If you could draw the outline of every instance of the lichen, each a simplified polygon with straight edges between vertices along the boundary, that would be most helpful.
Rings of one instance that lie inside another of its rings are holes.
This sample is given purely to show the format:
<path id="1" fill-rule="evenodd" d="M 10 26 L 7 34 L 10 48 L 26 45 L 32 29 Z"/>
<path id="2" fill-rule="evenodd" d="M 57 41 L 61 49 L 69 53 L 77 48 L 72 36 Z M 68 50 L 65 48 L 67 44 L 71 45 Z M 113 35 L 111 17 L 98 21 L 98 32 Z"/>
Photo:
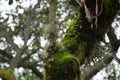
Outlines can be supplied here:
<path id="1" fill-rule="evenodd" d="M 2 78 L 4 80 L 16 80 L 14 76 L 13 75 L 12 71 L 10 69 L 6 70 L 0 69 L 0 78 Z"/>

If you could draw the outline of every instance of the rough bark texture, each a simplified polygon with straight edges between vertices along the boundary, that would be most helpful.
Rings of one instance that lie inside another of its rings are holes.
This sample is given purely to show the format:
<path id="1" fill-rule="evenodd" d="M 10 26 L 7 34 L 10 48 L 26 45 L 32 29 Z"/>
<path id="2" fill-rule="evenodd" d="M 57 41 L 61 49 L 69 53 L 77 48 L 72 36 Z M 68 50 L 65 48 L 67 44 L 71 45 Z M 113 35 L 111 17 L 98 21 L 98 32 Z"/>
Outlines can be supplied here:
<path id="1" fill-rule="evenodd" d="M 92 20 L 91 23 L 87 17 L 86 18 L 87 14 L 85 9 L 85 7 L 80 8 L 80 9 L 77 16 L 76 17 L 73 21 L 72 23 L 67 30 L 66 34 L 62 41 L 64 44 L 66 48 L 70 53 L 75 55 L 77 56 L 79 60 L 81 65 L 87 61 L 94 55 L 94 51 L 97 43 L 101 41 L 103 38 L 105 34 L 109 31 L 109 36 L 111 35 L 112 36 L 110 33 L 111 33 L 111 29 L 110 32 L 109 30 L 114 19 L 118 13 L 120 8 L 120 4 L 118 0 L 103 0 L 103 2 L 102 10 L 101 14 L 95 18 L 90 19 Z M 95 65 L 94 68 L 91 68 L 90 71 L 86 71 L 85 74 L 85 80 L 88 80 L 94 76 L 98 71 L 104 67 L 105 67 L 101 61 L 101 63 L 97 62 L 99 63 Z M 95 4 L 95 0 L 86 0 L 85 4 L 88 9 L 89 9 L 89 13 L 93 13 L 95 8 L 94 6 L 90 6 L 90 5 Z M 113 46 L 117 42 L 114 43 L 112 38 L 116 39 L 113 37 L 109 37 L 110 39 L 113 51 L 114 51 L 113 54 L 115 54 L 119 46 L 119 45 L 115 47 L 116 46 Z M 103 61 L 104 59 L 104 62 L 109 64 L 112 61 L 113 57 L 105 55 Z M 102 0 L 98 0 L 98 7 L 100 7 L 101 6 L 101 2 Z M 95 22 L 96 20 L 97 18 L 97 23 Z M 93 17 L 92 16 L 92 15 L 89 16 Z M 87 72 L 88 74 L 86 74 Z M 89 74 L 89 76 L 87 75 Z"/>
<path id="2" fill-rule="evenodd" d="M 90 22 L 86 16 L 87 15 L 86 10 L 86 8 L 84 7 L 80 8 L 80 9 L 77 16 L 76 17 L 73 21 L 72 23 L 67 30 L 66 34 L 62 41 L 63 41 L 64 45 L 65 45 L 67 50 L 71 52 L 73 54 L 77 54 L 77 55 L 79 59 L 81 64 L 83 64 L 87 59 L 89 60 L 92 56 L 94 53 L 95 48 L 97 43 L 103 39 L 104 35 L 104 34 L 108 32 L 111 24 L 118 13 L 119 11 L 119 4 L 118 0 L 104 0 L 103 3 L 102 11 L 100 15 L 98 16 L 97 17 L 97 26 L 94 24 L 96 24 L 94 18 L 92 18 L 92 22 Z M 92 7 L 90 6 L 89 8 L 88 4 L 90 5 L 95 4 L 96 1 L 88 0 L 86 0 L 85 6 L 86 5 L 88 9 L 93 9 L 96 7 Z M 89 12 L 91 13 L 92 11 L 90 10 Z M 100 1 L 102 0 L 98 0 Z"/>
<path id="3" fill-rule="evenodd" d="M 115 34 L 113 28 L 110 28 L 109 32 L 107 34 L 109 38 L 110 41 L 110 43 L 112 47 L 112 52 L 110 53 L 110 55 L 105 55 L 103 57 L 105 57 L 103 58 L 103 61 L 100 61 L 96 63 L 96 65 L 92 66 L 86 71 L 84 73 L 87 73 L 87 74 L 85 74 L 85 80 L 88 80 L 91 79 L 92 77 L 97 74 L 97 72 L 98 72 L 105 67 L 113 60 L 114 57 L 113 56 L 115 56 L 116 53 L 120 45 L 119 40 L 117 40 L 117 38 Z M 106 64 L 104 65 L 103 62 Z M 120 61 L 118 60 L 118 62 Z M 105 65 L 106 65 L 106 66 Z"/>
<path id="4" fill-rule="evenodd" d="M 57 46 L 56 43 L 57 35 L 56 16 L 57 4 L 57 0 L 48 0 L 49 2 L 49 22 L 48 26 L 50 30 L 48 38 L 49 40 L 49 46 L 47 50 L 48 54 L 49 52 L 48 59 L 46 59 L 45 73 L 44 80 L 79 80 L 79 77 L 77 77 L 79 74 L 79 67 L 87 61 L 94 55 L 94 51 L 97 43 L 103 39 L 104 35 L 104 34 L 108 32 L 108 37 L 109 37 L 113 52 L 112 55 L 115 55 L 120 45 L 120 40 L 117 40 L 111 27 L 111 24 L 119 11 L 120 7 L 120 5 L 119 0 L 103 0 L 98 0 L 98 14 L 101 10 L 101 14 L 98 16 L 96 16 L 96 12 L 95 10 L 96 4 L 96 0 L 85 0 L 85 2 L 81 5 L 83 6 L 79 8 L 77 16 L 74 19 L 71 24 L 68 28 L 64 37 L 61 42 L 63 42 L 65 49 L 61 51 L 61 47 Z M 13 58 L 12 54 L 8 54 L 5 50 L 0 50 L 0 61 L 1 59 L 3 63 L 4 62 L 10 63 L 10 68 L 13 69 L 17 67 L 22 67 L 27 68 L 32 70 L 34 74 L 36 74 L 38 77 L 43 78 L 43 74 L 35 67 L 37 66 L 41 66 L 37 64 L 38 62 L 33 63 L 25 60 L 31 56 L 34 52 L 28 55 L 28 56 L 21 60 L 21 55 L 22 57 L 23 53 L 27 47 L 26 44 L 28 39 L 30 35 L 29 30 L 31 29 L 30 26 L 32 26 L 32 22 L 35 17 L 33 15 L 35 11 L 35 9 L 39 4 L 41 0 L 37 0 L 39 1 L 37 5 L 31 10 L 31 14 L 26 22 L 26 26 L 27 26 L 24 32 L 25 36 L 26 37 L 24 42 L 25 42 L 24 46 L 22 48 L 18 48 L 18 46 L 13 43 L 12 36 L 8 35 L 6 31 L 5 32 L 4 27 L 0 27 L 1 29 L 2 34 L 6 39 L 7 41 L 13 48 L 17 53 L 18 54 L 14 57 Z M 104 68 L 103 62 L 99 62 L 95 65 L 91 67 L 90 66 L 90 70 L 85 71 L 85 80 L 89 80 L 90 79 L 99 71 L 103 68 Z M 0 69 L 0 76 L 4 79 L 6 79 L 6 75 L 7 76 L 7 80 L 11 79 L 12 75 L 7 75 L 6 74 L 5 71 L 9 73 L 9 71 Z M 108 64 L 112 61 L 113 57 L 112 56 L 104 55 L 103 61 L 107 64 Z M 77 3 L 75 2 L 76 0 L 71 0 L 72 5 L 74 1 L 76 6 Z M 101 8 L 102 2 L 103 1 L 103 5 Z M 35 49 L 35 53 L 37 50 L 39 49 Z"/>
<path id="5" fill-rule="evenodd" d="M 57 27 L 55 22 L 56 20 L 56 8 L 57 4 L 56 0 L 49 0 L 50 7 L 49 10 L 49 23 L 50 31 L 48 37 L 50 44 L 48 45 L 47 52 L 49 55 L 48 54 L 48 59 L 46 61 L 45 71 L 44 80 L 74 80 L 78 77 L 75 76 L 78 74 L 79 68 L 79 60 L 68 52 L 66 51 L 61 51 L 60 47 L 61 48 L 62 47 L 57 46 L 56 40 L 57 36 Z"/>
<path id="6" fill-rule="evenodd" d="M 68 28 L 64 37 L 62 40 L 63 43 L 65 47 L 65 51 L 64 51 L 60 53 L 55 52 L 53 48 L 52 51 L 52 52 L 56 54 L 50 54 L 49 58 L 46 63 L 47 65 L 45 68 L 45 80 L 75 80 L 77 75 L 78 68 L 79 68 L 78 64 L 78 60 L 76 59 L 79 59 L 80 65 L 81 65 L 90 59 L 94 54 L 95 49 L 98 42 L 100 42 L 103 38 L 106 32 L 107 33 L 109 30 L 110 26 L 117 14 L 119 10 L 119 1 L 117 0 L 103 0 L 103 3 L 102 0 L 98 0 L 98 8 L 102 8 L 97 12 L 100 13 L 100 14 L 96 16 L 95 13 L 95 6 L 90 6 L 96 4 L 96 1 L 94 0 L 86 0 L 83 4 L 83 5 L 79 10 L 77 15 L 71 24 Z M 105 62 L 109 63 L 109 62 L 113 59 L 108 57 L 108 61 L 106 57 Z M 99 71 L 98 70 L 103 68 L 103 66 L 102 66 L 98 69 L 99 68 L 94 68 L 95 71 Z M 51 3 L 51 12 L 53 11 L 53 4 L 56 5 L 53 3 Z M 73 55 L 77 56 L 77 58 L 73 56 L 69 56 L 68 52 Z M 89 80 L 91 78 L 87 76 Z M 66 53 L 68 54 L 64 54 L 64 52 Z M 51 13 L 53 14 L 55 14 L 56 13 Z M 101 14 L 100 12 L 101 9 Z M 97 64 L 100 65 L 102 64 Z M 94 75 L 89 75 L 92 76 Z M 49 0 L 51 1 L 53 0 Z M 65 52 L 66 50 L 67 52 Z M 96 18 L 93 18 L 94 17 Z"/>

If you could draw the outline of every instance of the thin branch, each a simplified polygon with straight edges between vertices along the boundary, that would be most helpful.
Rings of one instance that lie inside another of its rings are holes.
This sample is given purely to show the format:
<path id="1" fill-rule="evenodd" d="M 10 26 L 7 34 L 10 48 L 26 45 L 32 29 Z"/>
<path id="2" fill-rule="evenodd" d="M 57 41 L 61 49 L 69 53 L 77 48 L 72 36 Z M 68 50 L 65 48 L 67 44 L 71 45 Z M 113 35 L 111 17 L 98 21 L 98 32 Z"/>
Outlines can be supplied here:
<path id="1" fill-rule="evenodd" d="M 2 57 L 6 57 L 10 60 L 14 57 L 9 53 L 4 50 L 0 50 L 0 55 L 2 55 Z"/>
<path id="2" fill-rule="evenodd" d="M 0 27 L 1 32 L 2 36 L 6 38 L 6 40 L 13 48 L 16 52 L 20 49 L 19 48 L 18 45 L 17 45 L 12 41 L 15 41 L 11 38 L 14 37 L 9 33 L 5 31 L 7 30 L 3 27 Z M 0 25 L 3 26 L 7 26 L 5 25 Z"/>
<path id="3" fill-rule="evenodd" d="M 34 20 L 36 16 L 35 11 L 36 8 L 38 8 L 41 2 L 41 0 L 38 0 L 37 4 L 34 6 L 35 7 L 31 9 L 30 12 L 28 20 L 26 22 L 26 26 L 25 24 L 26 27 L 24 31 L 24 39 L 25 44 L 26 46 L 27 42 L 31 35 L 31 29 L 32 27 L 30 26 L 34 26 Z"/>
<path id="4" fill-rule="evenodd" d="M 25 57 L 24 56 L 23 61 L 25 61 L 29 59 L 30 59 L 31 55 L 32 55 L 38 51 L 40 49 L 38 48 L 34 50 L 32 50 L 32 52 Z"/>
<path id="5" fill-rule="evenodd" d="M 89 80 L 90 79 L 98 72 L 105 67 L 107 67 L 103 65 L 103 62 L 107 65 L 112 61 L 120 45 L 116 44 L 119 43 L 116 36 L 114 31 L 112 27 L 111 28 L 108 33 L 109 34 L 107 34 L 110 41 L 110 43 L 112 47 L 112 51 L 110 55 L 107 54 L 103 56 L 103 61 L 100 61 L 96 62 L 96 64 L 95 65 L 90 67 L 91 68 L 86 71 L 83 73 L 88 73 L 86 74 L 85 75 L 85 80 Z M 117 60 L 119 61 L 118 57 Z M 117 46 L 116 47 L 116 45 L 117 45 Z M 111 55 L 113 56 L 110 56 Z"/>
<path id="6" fill-rule="evenodd" d="M 36 69 L 38 68 L 31 68 L 32 72 L 42 80 L 43 80 L 43 73 L 42 73 L 38 70 Z"/>
<path id="7" fill-rule="evenodd" d="M 18 66 L 18 65 L 21 60 L 21 56 L 28 47 L 27 45 L 27 41 L 28 41 L 31 35 L 31 31 L 30 31 L 32 27 L 31 26 L 35 25 L 33 24 L 35 16 L 36 16 L 34 12 L 35 12 L 35 10 L 39 4 L 40 4 L 41 0 L 38 0 L 38 2 L 35 6 L 30 12 L 30 14 L 28 20 L 26 22 L 26 27 L 24 31 L 24 43 L 23 47 L 18 50 L 17 53 L 16 57 L 12 60 L 10 64 L 10 68 L 13 69 Z M 13 66 L 13 64 L 14 64 L 14 65 Z"/>
<path id="8" fill-rule="evenodd" d="M 116 56 L 114 58 L 120 65 L 120 59 Z"/>
<path id="9" fill-rule="evenodd" d="M 0 54 L 0 62 L 3 63 L 7 62 L 8 63 L 11 61 L 9 60 L 4 57 L 3 58 Z"/>
<path id="10" fill-rule="evenodd" d="M 120 40 L 116 41 L 118 42 L 118 45 L 120 45 Z"/>
<path id="11" fill-rule="evenodd" d="M 38 66 L 39 66 L 41 65 L 37 63 L 39 63 L 39 61 L 33 62 L 27 62 L 29 61 L 25 62 L 22 61 L 19 66 L 25 67 L 26 68 L 30 68 Z"/>
<path id="12" fill-rule="evenodd" d="M 6 39 L 6 40 L 13 48 L 17 53 L 19 49 L 18 46 L 19 45 L 16 45 L 13 41 L 15 40 L 13 40 L 11 35 L 6 32 L 3 31 L 3 35 Z"/>
<path id="13" fill-rule="evenodd" d="M 21 60 L 21 55 L 23 54 L 27 47 L 25 43 L 22 48 L 19 49 L 15 57 L 16 58 L 13 58 L 10 64 L 10 68 L 13 69 L 16 67 L 18 67 L 18 65 Z"/>
<path id="14" fill-rule="evenodd" d="M 103 60 L 104 61 L 99 61 L 93 66 L 89 67 L 89 70 L 88 68 L 85 72 L 84 70 L 85 76 L 85 80 L 90 80 L 93 76 L 97 74 L 97 72 L 98 72 L 105 67 L 106 67 L 105 65 L 107 65 L 113 60 L 113 57 L 111 56 L 105 55 L 103 59 Z M 103 62 L 105 63 L 105 64 L 104 66 Z M 115 54 L 114 52 L 113 54 Z"/>
<path id="15" fill-rule="evenodd" d="M 4 50 L 0 50 L 0 61 L 4 63 L 6 63 L 4 62 L 10 63 L 10 60 L 14 57 L 9 53 L 8 53 Z"/>
<path id="16" fill-rule="evenodd" d="M 34 6 L 33 10 L 37 9 L 35 8 L 40 8 L 40 6 L 41 0 L 38 0 L 37 4 Z"/>
<path id="17" fill-rule="evenodd" d="M 82 4 L 81 0 L 76 0 L 76 2 L 80 5 L 78 6 L 82 7 Z"/>
<path id="18" fill-rule="evenodd" d="M 110 29 L 108 33 L 107 34 L 110 41 L 110 43 L 112 47 L 113 51 L 116 51 L 120 45 L 119 43 L 120 43 L 118 39 L 117 38 L 116 33 L 115 35 L 114 30 L 111 26 Z"/>
<path id="19" fill-rule="evenodd" d="M 38 66 L 42 66 L 43 68 L 43 65 L 38 64 L 38 61 L 36 62 L 31 63 L 33 62 L 24 62 L 19 65 L 21 67 L 27 68 L 32 70 L 33 73 L 41 79 L 43 80 L 43 74 L 35 67 Z"/>

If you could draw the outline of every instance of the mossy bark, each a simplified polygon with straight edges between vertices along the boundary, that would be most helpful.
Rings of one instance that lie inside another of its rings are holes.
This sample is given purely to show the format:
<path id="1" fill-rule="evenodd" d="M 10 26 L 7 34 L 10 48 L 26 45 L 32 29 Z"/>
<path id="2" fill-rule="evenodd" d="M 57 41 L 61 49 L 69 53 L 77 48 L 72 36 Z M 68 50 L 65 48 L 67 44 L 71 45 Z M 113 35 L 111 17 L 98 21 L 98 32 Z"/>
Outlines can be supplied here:
<path id="1" fill-rule="evenodd" d="M 46 64 L 45 69 L 44 80 L 74 80 L 78 77 L 75 76 L 78 74 L 79 70 L 79 60 L 71 54 L 69 52 L 62 50 L 64 51 L 61 51 L 61 47 L 58 47 L 56 43 L 57 33 L 57 28 L 54 27 L 57 27 L 55 21 L 56 23 L 55 19 L 56 21 L 56 6 L 57 0 L 48 0 L 50 5 L 49 10 L 49 24 L 51 29 L 49 30 L 51 30 L 49 36 L 50 45 L 49 45 L 47 49 L 47 53 L 49 54 L 48 57 L 45 62 Z"/>
<path id="2" fill-rule="evenodd" d="M 11 70 L 10 69 L 6 70 L 0 69 L 0 78 L 2 78 L 2 80 L 16 80 L 16 79 L 13 74 Z"/>
<path id="3" fill-rule="evenodd" d="M 100 15 L 98 17 L 97 15 L 97 23 L 96 23 L 95 24 L 96 18 L 92 18 L 92 22 L 89 21 L 86 16 L 87 16 L 86 11 L 84 6 L 80 8 L 76 17 L 73 21 L 71 25 L 68 28 L 66 32 L 66 34 L 62 40 L 62 41 L 66 48 L 71 54 L 75 54 L 79 59 L 81 64 L 82 64 L 91 58 L 94 54 L 95 48 L 97 43 L 101 41 L 104 37 L 105 33 L 109 30 L 110 26 L 112 23 L 114 19 L 118 13 L 120 8 L 120 4 L 118 0 L 103 0 L 103 3 L 102 2 L 102 0 L 98 0 L 99 4 L 98 2 L 98 8 L 102 8 L 100 10 L 102 10 Z M 85 0 L 85 3 L 84 3 L 87 7 L 89 9 L 90 13 L 95 14 L 92 12 L 95 12 L 95 6 L 91 6 L 96 4 L 96 1 L 94 0 Z M 100 6 L 102 5 L 102 7 Z M 95 25 L 97 24 L 97 26 Z"/>
<path id="4" fill-rule="evenodd" d="M 79 69 L 79 64 L 81 65 L 91 58 L 94 54 L 95 48 L 97 43 L 101 41 L 103 38 L 105 34 L 109 29 L 111 24 L 113 21 L 119 10 L 120 5 L 118 0 L 103 0 L 102 12 L 98 17 L 97 15 L 97 28 L 95 25 L 95 20 L 96 18 L 92 18 L 93 22 L 91 22 L 87 19 L 85 9 L 86 8 L 82 7 L 80 8 L 77 15 L 71 24 L 68 28 L 64 37 L 62 40 L 63 43 L 65 47 L 65 51 L 61 52 L 55 52 L 53 51 L 54 54 L 51 54 L 46 61 L 45 71 L 45 75 L 44 80 L 75 80 L 77 76 Z M 87 5 L 85 6 L 91 5 L 96 3 L 96 1 L 94 0 L 86 0 L 85 4 Z M 102 0 L 98 0 L 98 6 L 101 6 L 101 2 Z M 95 9 L 93 5 L 91 8 Z M 89 12 L 93 12 L 95 11 L 91 11 Z M 92 24 L 93 28 L 91 26 Z M 53 48 L 52 50 L 54 50 Z M 77 57 L 74 57 L 75 56 Z"/>
<path id="5" fill-rule="evenodd" d="M 47 59 L 47 66 L 45 68 L 45 72 L 46 78 L 45 76 L 44 80 L 74 80 L 78 77 L 76 75 L 78 74 L 79 68 L 79 60 L 72 55 L 68 53 L 58 53 L 54 55 L 50 58 L 49 59 L 48 61 Z"/>

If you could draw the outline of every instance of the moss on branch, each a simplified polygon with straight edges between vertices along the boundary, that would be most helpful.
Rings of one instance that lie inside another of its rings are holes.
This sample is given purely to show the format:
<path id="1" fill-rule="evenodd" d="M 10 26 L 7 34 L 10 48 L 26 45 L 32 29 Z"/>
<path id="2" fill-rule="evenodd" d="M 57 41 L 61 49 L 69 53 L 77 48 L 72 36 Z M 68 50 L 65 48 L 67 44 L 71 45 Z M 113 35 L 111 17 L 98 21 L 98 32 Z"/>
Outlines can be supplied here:
<path id="1" fill-rule="evenodd" d="M 6 70 L 0 69 L 0 78 L 2 78 L 4 80 L 16 80 L 14 76 L 13 75 L 12 71 L 8 69 L 9 70 Z"/>
<path id="2" fill-rule="evenodd" d="M 79 60 L 72 55 L 66 52 L 64 53 L 59 53 L 55 54 L 51 59 L 50 57 L 47 63 L 47 67 L 45 69 L 45 74 L 46 76 L 44 80 L 75 80 L 77 72 L 78 72 L 79 68 Z"/>
<path id="3" fill-rule="evenodd" d="M 101 14 L 96 18 L 98 18 L 97 27 L 96 29 L 95 26 L 95 18 L 91 19 L 94 21 L 92 22 L 88 21 L 88 20 L 86 17 L 86 15 L 85 8 L 83 7 L 80 8 L 77 15 L 74 19 L 71 24 L 68 28 L 64 37 L 62 40 L 62 44 L 63 43 L 65 47 L 65 51 L 60 53 L 53 51 L 56 54 L 51 54 L 47 60 L 46 63 L 47 64 L 45 67 L 45 76 L 44 80 L 75 80 L 76 78 L 77 73 L 79 68 L 79 65 L 81 65 L 91 58 L 94 54 L 96 47 L 97 43 L 101 41 L 104 37 L 105 33 L 109 30 L 110 26 L 113 21 L 119 10 L 120 5 L 118 0 L 103 0 L 103 5 L 102 9 L 103 9 Z M 87 4 L 91 5 L 96 3 L 96 1 L 94 0 L 86 0 Z M 90 9 L 93 10 L 96 8 L 93 6 L 89 7 L 94 9 Z M 101 4 L 102 3 L 98 3 L 99 7 Z M 94 14 L 94 11 L 90 11 L 93 12 Z M 102 1 L 100 0 L 99 0 L 100 2 Z M 93 27 L 90 26 L 92 25 Z M 79 62 L 80 60 L 80 64 Z M 88 6 L 87 7 L 89 8 Z M 75 56 L 77 57 L 74 57 Z"/>
<path id="4" fill-rule="evenodd" d="M 88 60 L 94 55 L 95 48 L 97 43 L 103 39 L 105 34 L 109 29 L 111 24 L 113 21 L 115 17 L 119 11 L 120 8 L 118 0 L 103 0 L 103 1 L 102 12 L 97 18 L 98 18 L 97 27 L 97 28 L 95 28 L 96 26 L 93 24 L 95 24 L 95 20 L 94 20 L 95 18 L 93 18 L 93 22 L 92 23 L 86 18 L 86 14 L 85 9 L 84 7 L 80 8 L 76 17 L 68 28 L 66 32 L 66 34 L 62 40 L 63 44 L 65 45 L 66 49 L 67 50 L 72 54 L 78 55 L 77 56 L 79 59 L 81 63 L 87 62 L 85 61 Z M 91 11 L 92 10 L 96 9 L 94 8 L 96 7 L 92 6 L 89 7 L 88 4 L 90 5 L 95 4 L 96 4 L 96 1 L 94 0 L 86 0 L 86 3 L 85 3 L 89 10 L 90 7 L 90 11 L 90 12 L 94 12 L 96 11 Z M 101 3 L 98 3 L 100 9 Z M 102 0 L 99 0 L 99 2 L 101 2 Z M 93 25 L 93 29 L 91 26 L 91 25 Z"/>

